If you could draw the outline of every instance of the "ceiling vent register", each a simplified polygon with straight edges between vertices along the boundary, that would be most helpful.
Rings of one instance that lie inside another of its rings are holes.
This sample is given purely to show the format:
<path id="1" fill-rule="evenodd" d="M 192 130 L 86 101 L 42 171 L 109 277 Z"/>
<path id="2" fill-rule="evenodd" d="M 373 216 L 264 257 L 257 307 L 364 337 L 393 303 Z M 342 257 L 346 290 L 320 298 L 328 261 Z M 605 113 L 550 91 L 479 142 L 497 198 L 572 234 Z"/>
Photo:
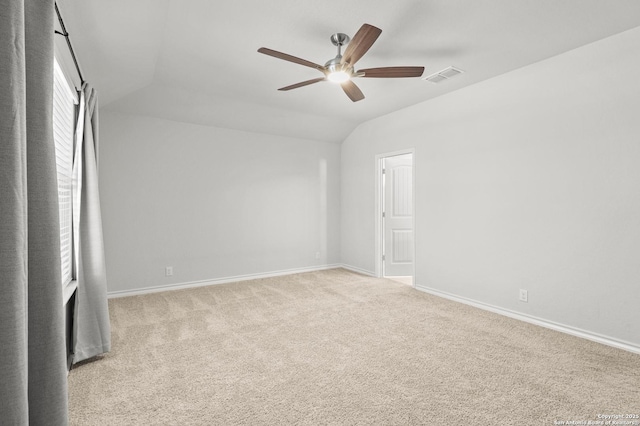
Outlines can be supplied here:
<path id="1" fill-rule="evenodd" d="M 430 75 L 424 78 L 424 80 L 429 81 L 436 84 L 441 82 L 452 78 L 465 72 L 461 70 L 452 66 L 447 68 L 436 73 Z"/>

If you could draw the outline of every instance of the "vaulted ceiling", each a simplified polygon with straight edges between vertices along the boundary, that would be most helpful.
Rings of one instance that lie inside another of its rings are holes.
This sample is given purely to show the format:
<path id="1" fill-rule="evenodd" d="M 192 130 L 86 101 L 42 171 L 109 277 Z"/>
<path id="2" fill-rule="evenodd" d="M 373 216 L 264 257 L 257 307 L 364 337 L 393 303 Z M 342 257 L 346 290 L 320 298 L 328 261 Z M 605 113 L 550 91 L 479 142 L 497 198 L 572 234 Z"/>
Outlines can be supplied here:
<path id="1" fill-rule="evenodd" d="M 339 143 L 362 122 L 533 63 L 640 25 L 640 2 L 636 0 L 354 0 L 347 1 L 257 0 L 216 1 L 208 0 L 57 0 L 86 80 L 98 89 L 101 109 L 163 118 L 177 121 Z M 407 65 L 425 67 L 424 77 L 453 65 L 465 73 L 436 85 L 419 78 L 399 79 L 360 79 L 356 81 L 367 98 L 354 104 L 335 83 L 324 82 L 285 92 L 276 90 L 281 87 L 321 76 L 316 70 L 257 53 L 258 48 L 267 47 L 321 64 L 334 57 L 337 51 L 328 38 L 334 33 L 342 32 L 352 36 L 364 22 L 382 28 L 382 34 L 370 50 L 358 63 L 358 68 Z"/>

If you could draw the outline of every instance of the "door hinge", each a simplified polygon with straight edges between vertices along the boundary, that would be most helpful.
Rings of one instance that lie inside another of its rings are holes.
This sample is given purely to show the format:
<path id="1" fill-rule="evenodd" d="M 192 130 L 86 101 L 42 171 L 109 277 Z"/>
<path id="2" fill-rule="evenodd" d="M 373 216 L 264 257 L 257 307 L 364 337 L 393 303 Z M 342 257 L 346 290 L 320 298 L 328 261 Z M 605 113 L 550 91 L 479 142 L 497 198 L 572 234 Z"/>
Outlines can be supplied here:
<path id="1" fill-rule="evenodd" d="M 382 174 L 385 174 L 386 173 L 386 169 L 384 167 L 382 170 Z"/>
<path id="2" fill-rule="evenodd" d="M 384 212 L 382 212 L 382 218 L 385 218 L 386 217 L 386 213 Z"/>
<path id="3" fill-rule="evenodd" d="M 385 255 L 382 255 L 382 260 L 385 261 Z"/>

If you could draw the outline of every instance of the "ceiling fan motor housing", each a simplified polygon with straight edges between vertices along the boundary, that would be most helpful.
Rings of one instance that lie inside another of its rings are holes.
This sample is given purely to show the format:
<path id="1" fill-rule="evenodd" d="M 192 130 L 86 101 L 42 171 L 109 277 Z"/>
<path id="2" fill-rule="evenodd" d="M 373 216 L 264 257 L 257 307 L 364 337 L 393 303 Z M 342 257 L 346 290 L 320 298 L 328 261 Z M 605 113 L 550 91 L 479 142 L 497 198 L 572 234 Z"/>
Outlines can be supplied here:
<path id="1" fill-rule="evenodd" d="M 325 66 L 329 73 L 339 72 L 343 72 L 347 73 L 351 75 L 353 72 L 353 67 L 347 63 L 341 64 L 342 55 L 339 55 L 325 63 Z"/>

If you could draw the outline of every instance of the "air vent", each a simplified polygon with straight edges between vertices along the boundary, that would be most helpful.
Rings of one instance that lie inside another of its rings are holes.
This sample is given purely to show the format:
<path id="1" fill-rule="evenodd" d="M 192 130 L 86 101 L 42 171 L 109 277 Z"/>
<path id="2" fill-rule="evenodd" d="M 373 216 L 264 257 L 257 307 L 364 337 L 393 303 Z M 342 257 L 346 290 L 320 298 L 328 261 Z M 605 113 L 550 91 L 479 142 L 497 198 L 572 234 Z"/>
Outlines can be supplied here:
<path id="1" fill-rule="evenodd" d="M 425 80 L 429 81 L 433 83 L 438 83 L 446 80 L 448 79 L 444 76 L 437 73 L 425 78 Z"/>
<path id="2" fill-rule="evenodd" d="M 463 71 L 452 66 L 449 67 L 434 74 L 428 76 L 423 79 L 436 84 L 441 82 L 452 78 L 464 72 Z"/>

